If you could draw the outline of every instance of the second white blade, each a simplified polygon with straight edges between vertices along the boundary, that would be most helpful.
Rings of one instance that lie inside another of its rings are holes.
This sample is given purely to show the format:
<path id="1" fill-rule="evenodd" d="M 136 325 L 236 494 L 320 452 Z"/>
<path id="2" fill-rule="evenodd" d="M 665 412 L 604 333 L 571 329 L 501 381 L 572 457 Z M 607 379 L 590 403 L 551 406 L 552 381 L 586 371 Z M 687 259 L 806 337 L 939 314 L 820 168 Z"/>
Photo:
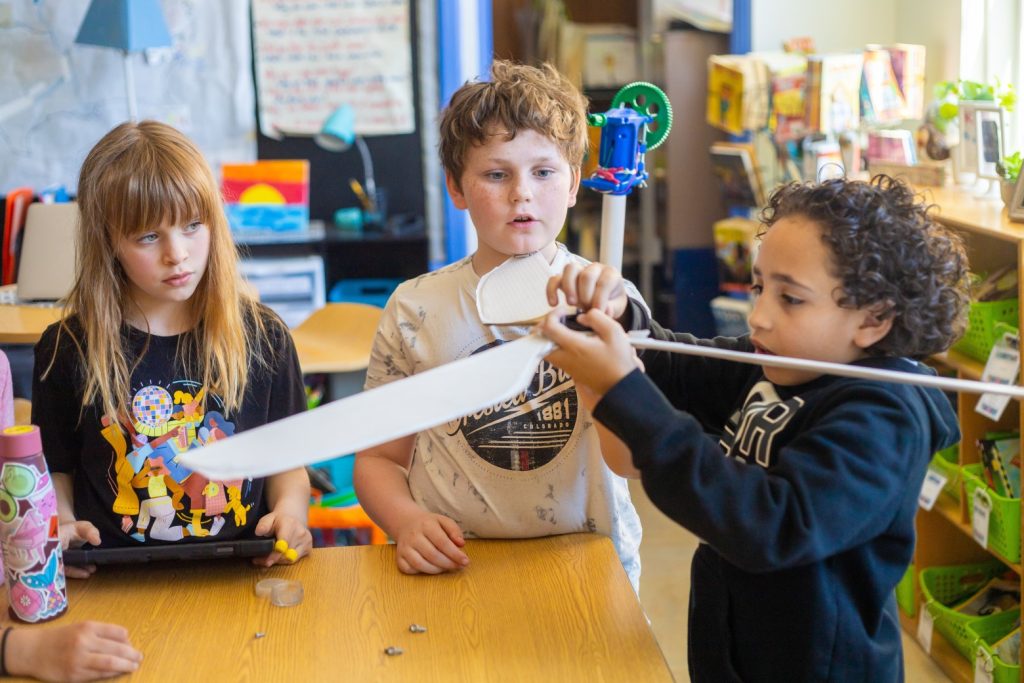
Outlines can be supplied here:
<path id="1" fill-rule="evenodd" d="M 272 423 L 238 433 L 229 438 L 178 456 L 177 462 L 214 480 L 226 480 L 247 477 L 261 477 L 347 454 L 418 432 L 501 402 L 524 389 L 534 375 L 540 361 L 555 345 L 539 335 L 530 335 L 497 347 Z"/>

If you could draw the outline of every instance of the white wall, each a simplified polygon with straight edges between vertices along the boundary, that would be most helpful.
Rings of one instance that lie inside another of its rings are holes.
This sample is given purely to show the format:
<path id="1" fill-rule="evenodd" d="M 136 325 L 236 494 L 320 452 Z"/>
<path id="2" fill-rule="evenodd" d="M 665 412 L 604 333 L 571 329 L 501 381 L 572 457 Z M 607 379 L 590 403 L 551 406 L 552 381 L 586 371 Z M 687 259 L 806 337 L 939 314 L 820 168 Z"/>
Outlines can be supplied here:
<path id="1" fill-rule="evenodd" d="M 813 36 L 818 52 L 856 51 L 868 43 L 885 44 L 899 42 L 922 44 L 927 47 L 926 86 L 929 100 L 932 86 L 939 81 L 956 79 L 960 71 L 960 54 L 961 0 L 752 0 L 752 50 L 779 50 L 784 39 L 799 36 Z"/>
<path id="2" fill-rule="evenodd" d="M 960 72 L 961 0 L 899 0 L 896 4 L 895 37 L 898 42 L 926 45 L 926 99 L 930 100 L 933 85 L 941 81 L 958 79 Z"/>
<path id="3" fill-rule="evenodd" d="M 888 43 L 896 41 L 896 5 L 904 0 L 801 0 L 752 0 L 752 51 L 781 51 L 782 42 L 790 37 L 813 36 L 818 52 L 858 51 L 867 43 Z"/>

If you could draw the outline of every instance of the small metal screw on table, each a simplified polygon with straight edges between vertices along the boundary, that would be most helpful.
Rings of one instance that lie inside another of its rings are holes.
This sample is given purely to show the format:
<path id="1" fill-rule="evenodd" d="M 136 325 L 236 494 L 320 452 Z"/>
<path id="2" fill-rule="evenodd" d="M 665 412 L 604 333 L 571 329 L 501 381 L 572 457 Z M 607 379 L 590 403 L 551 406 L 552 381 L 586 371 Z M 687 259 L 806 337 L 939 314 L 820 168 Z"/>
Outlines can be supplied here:
<path id="1" fill-rule="evenodd" d="M 423 633 L 427 632 L 427 628 L 423 626 L 416 624 L 411 624 L 408 630 L 412 633 Z"/>
<path id="2" fill-rule="evenodd" d="M 385 654 L 389 656 L 395 656 L 403 654 L 404 650 L 398 647 L 392 646 L 388 646 L 384 651 Z"/>

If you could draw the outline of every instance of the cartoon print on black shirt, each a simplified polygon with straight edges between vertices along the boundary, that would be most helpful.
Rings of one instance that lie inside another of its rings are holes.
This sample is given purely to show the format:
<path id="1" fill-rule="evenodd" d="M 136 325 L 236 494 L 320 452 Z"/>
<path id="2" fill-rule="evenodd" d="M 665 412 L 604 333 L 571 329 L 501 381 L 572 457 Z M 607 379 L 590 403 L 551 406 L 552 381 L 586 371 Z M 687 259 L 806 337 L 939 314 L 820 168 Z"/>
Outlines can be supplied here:
<path id="1" fill-rule="evenodd" d="M 227 523 L 244 528 L 252 503 L 245 500 L 250 488 L 248 480 L 212 481 L 178 464 L 176 459 L 181 453 L 233 435 L 235 427 L 219 410 L 206 410 L 205 406 L 222 407 L 220 397 L 207 393 L 196 381 L 174 379 L 165 386 L 158 383 L 147 383 L 136 389 L 131 401 L 132 415 L 117 426 L 105 419 L 101 433 L 113 449 L 114 485 L 116 489 L 113 512 L 122 516 L 121 530 L 139 542 L 151 539 L 163 541 L 178 541 L 188 536 L 217 536 Z"/>

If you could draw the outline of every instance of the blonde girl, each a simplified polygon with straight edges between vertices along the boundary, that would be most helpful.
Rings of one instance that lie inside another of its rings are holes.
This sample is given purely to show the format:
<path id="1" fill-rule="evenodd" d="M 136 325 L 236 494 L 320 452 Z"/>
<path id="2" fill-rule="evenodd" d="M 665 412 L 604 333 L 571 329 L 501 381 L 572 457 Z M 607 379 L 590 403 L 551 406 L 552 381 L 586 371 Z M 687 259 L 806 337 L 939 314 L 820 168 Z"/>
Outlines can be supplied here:
<path id="1" fill-rule="evenodd" d="M 310 484 L 304 470 L 296 469 L 263 480 L 211 481 L 175 463 L 180 452 L 303 410 L 304 394 L 296 352 L 284 324 L 244 289 L 236 265 L 237 256 L 213 173 L 195 145 L 177 130 L 157 121 L 119 124 L 96 144 L 82 165 L 78 189 L 79 214 L 77 281 L 68 297 L 62 320 L 47 329 L 37 346 L 33 387 L 33 421 L 41 427 L 46 455 L 57 491 L 63 544 L 89 543 L 103 547 L 271 536 L 282 539 L 301 556 L 312 546 L 306 522 Z M 95 567 L 70 568 L 69 576 L 88 576 Z M 269 565 L 282 558 L 276 551 L 258 562 Z M 231 489 L 233 515 L 225 514 Z"/>

